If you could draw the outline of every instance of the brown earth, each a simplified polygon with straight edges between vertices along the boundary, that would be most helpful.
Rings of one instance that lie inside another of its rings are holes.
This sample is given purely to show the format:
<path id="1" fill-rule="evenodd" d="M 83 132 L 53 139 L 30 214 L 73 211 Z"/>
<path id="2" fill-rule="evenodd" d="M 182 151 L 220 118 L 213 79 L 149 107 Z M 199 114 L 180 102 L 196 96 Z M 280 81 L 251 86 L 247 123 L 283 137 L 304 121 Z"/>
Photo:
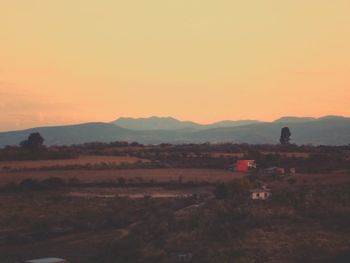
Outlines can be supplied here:
<path id="1" fill-rule="evenodd" d="M 67 180 L 72 179 L 77 179 L 83 182 L 107 182 L 116 180 L 122 177 L 128 180 L 132 179 L 148 181 L 152 180 L 158 182 L 176 181 L 181 180 L 184 182 L 192 181 L 197 182 L 206 182 L 229 181 L 235 178 L 241 177 L 244 174 L 229 171 L 227 170 L 203 169 L 184 169 L 171 168 L 167 169 L 128 169 L 106 170 L 78 170 L 56 171 L 39 171 L 17 172 L 0 172 L 0 185 L 5 185 L 11 183 L 18 183 L 25 179 L 30 178 L 32 179 L 41 180 L 52 177 L 59 177 Z"/>
<path id="2" fill-rule="evenodd" d="M 19 161 L 0 161 L 0 170 L 16 169 L 33 168 L 44 168 L 61 166 L 76 165 L 85 165 L 89 164 L 91 165 L 103 163 L 112 164 L 131 163 L 135 163 L 139 161 L 148 162 L 148 160 L 134 157 L 124 156 L 109 156 L 83 155 L 75 159 L 53 160 L 41 160 Z"/>

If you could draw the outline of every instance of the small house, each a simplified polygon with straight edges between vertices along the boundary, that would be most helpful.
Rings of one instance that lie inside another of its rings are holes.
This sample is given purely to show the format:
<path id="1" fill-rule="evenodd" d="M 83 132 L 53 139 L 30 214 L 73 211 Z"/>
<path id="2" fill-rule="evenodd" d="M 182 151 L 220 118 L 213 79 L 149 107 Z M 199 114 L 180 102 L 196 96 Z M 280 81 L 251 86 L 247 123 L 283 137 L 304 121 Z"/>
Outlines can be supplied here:
<path id="1" fill-rule="evenodd" d="M 59 258 L 43 258 L 39 259 L 36 259 L 24 261 L 24 263 L 67 263 L 67 261 L 63 259 Z"/>
<path id="2" fill-rule="evenodd" d="M 239 172 L 246 172 L 257 169 L 256 168 L 256 164 L 255 160 L 238 160 L 236 163 L 235 170 Z"/>
<path id="3" fill-rule="evenodd" d="M 254 189 L 251 192 L 251 199 L 254 200 L 266 200 L 270 198 L 271 194 L 271 190 L 267 188 L 263 187 L 264 188 Z"/>

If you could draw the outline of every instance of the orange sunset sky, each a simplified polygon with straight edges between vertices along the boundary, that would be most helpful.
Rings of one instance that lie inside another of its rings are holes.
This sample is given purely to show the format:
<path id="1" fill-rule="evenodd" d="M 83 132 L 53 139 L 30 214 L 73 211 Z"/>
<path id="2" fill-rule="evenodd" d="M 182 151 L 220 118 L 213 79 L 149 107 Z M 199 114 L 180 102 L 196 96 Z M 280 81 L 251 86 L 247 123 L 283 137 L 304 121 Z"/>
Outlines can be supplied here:
<path id="1" fill-rule="evenodd" d="M 66 124 L 90 121 L 110 121 L 122 116 L 141 117 L 156 115 L 167 116 L 204 123 L 227 119 L 256 119 L 269 121 L 284 115 L 301 116 L 350 115 L 350 0 L 137 0 L 0 0 L 0 130 L 20 129 L 35 126 Z"/>

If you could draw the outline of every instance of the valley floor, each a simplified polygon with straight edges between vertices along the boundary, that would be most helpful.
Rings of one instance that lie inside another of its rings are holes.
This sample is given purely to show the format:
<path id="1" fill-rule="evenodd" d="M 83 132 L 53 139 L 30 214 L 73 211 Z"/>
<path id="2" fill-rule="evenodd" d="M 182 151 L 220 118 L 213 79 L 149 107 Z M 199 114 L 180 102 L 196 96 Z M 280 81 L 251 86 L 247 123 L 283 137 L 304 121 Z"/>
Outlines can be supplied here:
<path id="1" fill-rule="evenodd" d="M 310 263 L 329 262 L 341 263 L 350 262 L 350 189 L 349 150 L 299 147 L 288 152 L 280 146 L 214 145 L 200 145 L 129 147 L 72 146 L 72 150 L 86 153 L 77 158 L 62 160 L 16 161 L 0 161 L 0 263 L 19 263 L 29 259 L 49 257 L 65 258 L 68 263 L 170 263 L 181 262 L 204 263 L 282 263 L 306 262 Z M 233 163 L 239 158 L 254 158 L 258 158 L 261 167 L 281 166 L 286 167 L 296 167 L 296 174 L 266 174 L 263 169 L 247 173 L 233 172 Z M 271 190 L 272 196 L 267 200 L 251 200 L 250 191 L 257 188 Z"/>

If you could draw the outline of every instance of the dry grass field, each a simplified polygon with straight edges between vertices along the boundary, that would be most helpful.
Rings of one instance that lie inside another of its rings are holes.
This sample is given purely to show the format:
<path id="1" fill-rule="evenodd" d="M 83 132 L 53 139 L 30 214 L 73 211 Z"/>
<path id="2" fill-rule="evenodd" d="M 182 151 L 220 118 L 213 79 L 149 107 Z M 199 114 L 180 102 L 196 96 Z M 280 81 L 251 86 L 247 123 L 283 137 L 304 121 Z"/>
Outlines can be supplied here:
<path id="1" fill-rule="evenodd" d="M 209 182 L 213 183 L 219 181 L 229 181 L 242 175 L 241 173 L 237 173 L 225 170 L 203 169 L 184 169 L 171 168 L 167 169 L 131 169 L 109 170 L 78 170 L 56 171 L 39 171 L 17 172 L 5 172 L 7 171 L 0 172 L 0 185 L 5 185 L 11 183 L 18 183 L 25 179 L 29 178 L 39 180 L 43 180 L 52 177 L 58 177 L 66 180 L 73 179 L 77 179 L 83 182 L 107 182 L 114 181 L 122 177 L 128 180 L 140 180 L 140 178 L 146 182 L 152 180 L 158 182 L 178 181 L 180 179 L 184 182 L 192 181 L 197 182 Z"/>
<path id="2" fill-rule="evenodd" d="M 310 155 L 310 153 L 298 152 L 268 152 L 266 151 L 261 153 L 266 155 L 269 154 L 278 154 L 282 156 L 288 157 L 291 158 L 289 157 L 304 158 L 308 158 Z"/>
<path id="3" fill-rule="evenodd" d="M 346 184 L 346 183 L 350 183 L 350 173 L 346 171 L 338 171 L 336 172 L 325 173 L 313 174 L 297 174 L 291 177 L 286 178 L 283 180 L 279 180 L 272 182 L 269 183 L 270 186 L 275 188 L 284 187 L 290 187 L 291 185 L 289 181 L 291 179 L 294 181 L 293 184 L 294 187 L 299 186 L 318 186 L 322 185 L 324 186 Z"/>
<path id="4" fill-rule="evenodd" d="M 288 157 L 307 158 L 309 157 L 310 153 L 298 152 L 276 152 L 262 151 L 261 153 L 265 155 L 272 154 L 278 154 L 282 156 Z M 244 153 L 229 153 L 219 152 L 210 153 L 212 157 L 229 157 L 242 158 L 244 155 Z"/>
<path id="5" fill-rule="evenodd" d="M 195 194 L 208 197 L 209 196 L 213 196 L 213 191 L 214 187 L 210 186 L 205 187 L 191 187 L 172 189 L 161 187 L 97 187 L 99 188 L 94 187 L 72 188 L 68 191 L 67 195 L 71 197 L 90 199 L 98 198 L 113 199 L 120 197 L 127 197 L 133 199 L 142 199 L 146 197 L 159 198 L 184 198 L 189 197 Z"/>
<path id="6" fill-rule="evenodd" d="M 91 165 L 103 163 L 112 164 L 131 163 L 135 163 L 139 161 L 148 162 L 148 160 L 135 157 L 123 156 L 109 156 L 83 155 L 75 159 L 53 160 L 41 160 L 19 161 L 0 161 L 0 170 L 14 169 L 37 168 L 45 168 L 62 166 L 75 165 L 85 165 L 89 164 Z"/>
<path id="7" fill-rule="evenodd" d="M 215 152 L 210 154 L 211 156 L 211 157 L 217 158 L 224 157 L 231 157 L 240 158 L 244 156 L 244 153 L 229 153 L 219 152 Z"/>

